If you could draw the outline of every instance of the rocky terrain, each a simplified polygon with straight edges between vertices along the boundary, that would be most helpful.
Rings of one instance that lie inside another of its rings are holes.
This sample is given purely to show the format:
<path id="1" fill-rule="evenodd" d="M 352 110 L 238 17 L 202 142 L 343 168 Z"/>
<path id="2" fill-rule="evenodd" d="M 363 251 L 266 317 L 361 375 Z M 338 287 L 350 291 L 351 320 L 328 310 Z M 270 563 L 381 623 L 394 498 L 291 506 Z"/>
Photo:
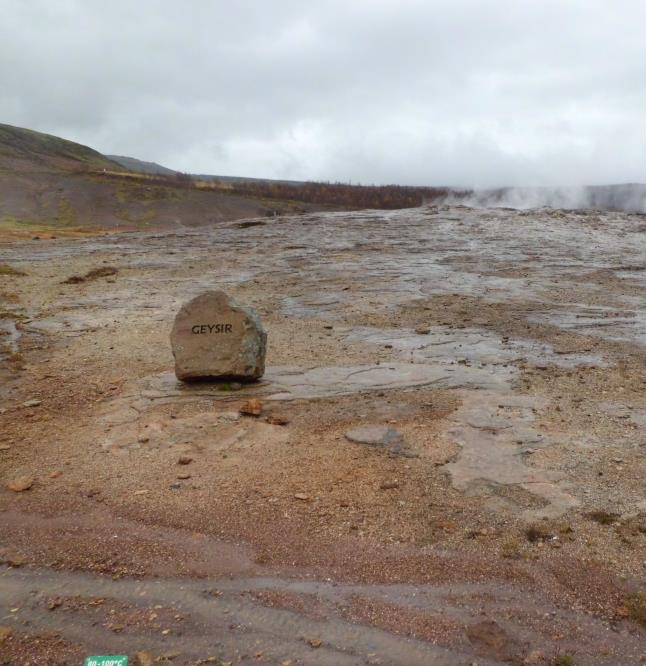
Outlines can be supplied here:
<path id="1" fill-rule="evenodd" d="M 383 212 L 323 213 L 232 221 L 200 227 L 91 237 L 9 241 L 0 244 L 2 391 L 0 450 L 0 661 L 11 663 L 77 663 L 88 654 L 128 654 L 134 663 L 341 664 L 534 664 L 627 665 L 645 662 L 646 464 L 646 217 L 637 214 L 550 210 L 472 209 L 456 206 Z M 177 383 L 169 338 L 174 316 L 184 302 L 206 289 L 221 289 L 258 310 L 268 333 L 267 371 L 258 385 Z"/>

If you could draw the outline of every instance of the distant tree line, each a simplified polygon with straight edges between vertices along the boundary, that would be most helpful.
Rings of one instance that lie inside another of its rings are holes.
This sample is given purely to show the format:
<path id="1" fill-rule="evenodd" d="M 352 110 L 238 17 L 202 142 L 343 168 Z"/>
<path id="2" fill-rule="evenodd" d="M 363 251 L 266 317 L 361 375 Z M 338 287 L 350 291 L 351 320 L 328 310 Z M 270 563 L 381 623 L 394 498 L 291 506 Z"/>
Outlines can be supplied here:
<path id="1" fill-rule="evenodd" d="M 267 181 L 241 181 L 230 183 L 230 191 L 238 194 L 280 200 L 289 200 L 321 205 L 338 206 L 344 208 L 358 208 L 393 209 L 414 207 L 446 197 L 450 192 L 449 188 L 420 187 L 393 185 L 377 186 L 355 185 L 339 183 L 308 182 L 301 184 L 295 184 Z"/>
<path id="2" fill-rule="evenodd" d="M 175 182 L 178 186 L 185 187 L 192 187 L 194 183 L 191 175 L 187 173 L 179 172 L 175 172 L 174 177 Z"/>
<path id="3" fill-rule="evenodd" d="M 213 190 L 253 197 L 282 201 L 298 202 L 344 209 L 393 209 L 419 207 L 424 204 L 440 201 L 449 195 L 459 197 L 468 194 L 445 187 L 430 187 L 391 185 L 358 185 L 342 183 L 316 182 L 292 183 L 281 181 L 260 180 L 228 181 L 223 182 L 216 179 L 206 180 L 180 172 L 170 175 L 104 171 L 101 175 L 112 178 L 125 178 L 143 181 L 149 184 L 186 188 L 196 188 L 204 191 Z"/>

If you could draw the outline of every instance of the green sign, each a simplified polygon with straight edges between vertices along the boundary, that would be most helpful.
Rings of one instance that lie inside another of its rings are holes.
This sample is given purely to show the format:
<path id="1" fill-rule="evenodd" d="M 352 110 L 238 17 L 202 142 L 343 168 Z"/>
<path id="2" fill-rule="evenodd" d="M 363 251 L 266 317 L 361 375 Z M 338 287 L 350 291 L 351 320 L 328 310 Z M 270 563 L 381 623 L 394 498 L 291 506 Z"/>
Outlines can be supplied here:
<path id="1" fill-rule="evenodd" d="M 107 656 L 94 656 L 86 657 L 84 661 L 84 666 L 128 666 L 128 655 L 109 655 Z"/>

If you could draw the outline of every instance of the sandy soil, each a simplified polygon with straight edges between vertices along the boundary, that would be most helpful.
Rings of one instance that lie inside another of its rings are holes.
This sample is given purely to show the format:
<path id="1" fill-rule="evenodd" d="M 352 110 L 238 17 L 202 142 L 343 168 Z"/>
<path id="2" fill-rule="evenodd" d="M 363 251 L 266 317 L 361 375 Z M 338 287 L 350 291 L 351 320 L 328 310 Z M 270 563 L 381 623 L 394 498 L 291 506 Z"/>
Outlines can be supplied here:
<path id="1" fill-rule="evenodd" d="M 318 213 L 175 231 L 19 241 L 0 245 L 0 262 L 17 270 L 0 275 L 2 367 L 0 457 L 0 657 L 11 664 L 75 662 L 90 654 L 129 654 L 132 660 L 257 664 L 639 664 L 646 660 L 644 642 L 646 550 L 646 352 L 646 218 L 638 215 L 552 211 L 473 210 L 457 207 L 382 212 Z M 185 300 L 207 288 L 220 288 L 258 309 L 270 336 L 265 379 L 245 388 L 208 384 L 186 387 L 174 381 L 169 336 L 173 316 Z M 343 433 L 370 424 L 392 426 L 404 437 L 402 451 L 349 442 Z M 257 418 L 238 415 L 238 408 L 252 396 L 262 400 L 265 412 Z M 70 284 L 64 281 L 104 266 L 113 274 Z"/>

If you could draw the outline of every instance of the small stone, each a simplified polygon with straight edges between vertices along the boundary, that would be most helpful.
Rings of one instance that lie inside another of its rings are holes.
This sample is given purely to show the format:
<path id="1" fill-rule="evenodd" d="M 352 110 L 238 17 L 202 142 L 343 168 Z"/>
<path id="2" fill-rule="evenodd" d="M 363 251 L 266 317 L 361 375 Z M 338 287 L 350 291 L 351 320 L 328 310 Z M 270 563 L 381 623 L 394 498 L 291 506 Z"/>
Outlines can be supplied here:
<path id="1" fill-rule="evenodd" d="M 23 566 L 27 563 L 27 559 L 24 556 L 17 553 L 2 553 L 0 556 L 0 564 L 4 564 L 11 567 L 15 568 L 19 568 Z"/>
<path id="2" fill-rule="evenodd" d="M 39 406 L 42 402 L 41 400 L 37 399 L 30 399 L 23 403 L 23 407 L 27 407 L 26 408 Z"/>
<path id="3" fill-rule="evenodd" d="M 181 488 L 181 484 L 177 482 L 175 482 L 169 485 L 170 489 L 176 490 Z"/>
<path id="4" fill-rule="evenodd" d="M 300 500 L 305 501 L 309 500 L 309 495 L 302 493 L 296 493 L 295 495 L 294 493 L 294 498 Z"/>
<path id="5" fill-rule="evenodd" d="M 322 645 L 322 641 L 320 639 L 314 638 L 312 639 L 308 639 L 308 644 L 313 648 L 318 648 Z"/>
<path id="6" fill-rule="evenodd" d="M 544 659 L 544 653 L 539 650 L 534 650 L 528 654 L 523 661 L 523 666 L 538 666 L 543 663 Z"/>
<path id="7" fill-rule="evenodd" d="M 196 297 L 184 305 L 176 316 L 171 335 L 172 352 L 175 359 L 175 372 L 178 379 L 186 381 L 203 379 L 240 380 L 258 380 L 264 373 L 267 335 L 255 310 L 241 305 L 222 291 L 208 291 Z"/>
<path id="8" fill-rule="evenodd" d="M 422 335 L 426 335 L 430 334 L 430 327 L 426 326 L 419 326 L 415 328 L 415 333 L 418 334 Z"/>
<path id="9" fill-rule="evenodd" d="M 390 480 L 382 482 L 379 487 L 383 490 L 395 489 L 399 487 L 399 481 L 395 479 L 394 480 Z"/>
<path id="10" fill-rule="evenodd" d="M 153 666 L 153 656 L 148 652 L 143 651 L 135 653 L 139 666 Z"/>
<path id="11" fill-rule="evenodd" d="M 146 494 L 150 491 L 146 489 L 140 489 L 135 491 L 134 492 L 133 494 L 137 496 Z"/>
<path id="12" fill-rule="evenodd" d="M 50 600 L 47 606 L 48 610 L 54 610 L 62 605 L 62 601 L 61 599 L 57 597 Z"/>
<path id="13" fill-rule="evenodd" d="M 49 473 L 49 478 L 54 479 L 59 477 L 64 473 L 60 470 L 55 470 Z"/>
<path id="14" fill-rule="evenodd" d="M 12 629 L 8 626 L 4 625 L 0 625 L 0 644 L 4 643 L 12 634 Z"/>
<path id="15" fill-rule="evenodd" d="M 194 459 L 189 456 L 184 455 L 180 456 L 177 462 L 177 464 L 182 465 L 186 465 L 190 464 L 193 460 Z"/>
<path id="16" fill-rule="evenodd" d="M 177 479 L 184 480 L 189 479 L 191 478 L 191 474 L 186 472 L 182 473 L 180 473 L 177 475 Z"/>
<path id="17" fill-rule="evenodd" d="M 243 404 L 238 411 L 243 415 L 258 416 L 262 413 L 263 405 L 261 401 L 257 399 L 251 399 Z"/>
<path id="18" fill-rule="evenodd" d="M 8 489 L 14 492 L 22 492 L 30 489 L 33 485 L 34 481 L 33 477 L 26 476 L 22 476 L 12 480 L 7 485 Z"/>
<path id="19" fill-rule="evenodd" d="M 230 422 L 234 422 L 239 421 L 241 415 L 237 412 L 230 411 L 228 412 L 223 412 L 218 415 L 218 419 L 223 421 Z"/>
<path id="20" fill-rule="evenodd" d="M 140 443 L 145 443 L 149 442 L 150 439 L 149 436 L 145 435 L 141 435 L 137 438 L 137 442 Z"/>
<path id="21" fill-rule="evenodd" d="M 622 606 L 618 608 L 616 613 L 617 615 L 618 616 L 622 618 L 626 618 L 630 616 L 630 608 L 629 610 L 626 606 Z"/>
<path id="22" fill-rule="evenodd" d="M 508 634 L 505 631 L 498 623 L 492 620 L 483 620 L 483 621 L 467 626 L 466 631 L 467 636 L 472 645 L 481 647 L 491 652 L 501 653 L 510 641 Z"/>
<path id="23" fill-rule="evenodd" d="M 267 417 L 266 422 L 272 425 L 285 426 L 289 424 L 289 419 L 283 416 L 277 415 L 271 415 Z"/>
<path id="24" fill-rule="evenodd" d="M 9 445 L 3 444 L 1 445 L 0 446 L 0 451 L 6 451 L 11 449 L 11 446 Z"/>

